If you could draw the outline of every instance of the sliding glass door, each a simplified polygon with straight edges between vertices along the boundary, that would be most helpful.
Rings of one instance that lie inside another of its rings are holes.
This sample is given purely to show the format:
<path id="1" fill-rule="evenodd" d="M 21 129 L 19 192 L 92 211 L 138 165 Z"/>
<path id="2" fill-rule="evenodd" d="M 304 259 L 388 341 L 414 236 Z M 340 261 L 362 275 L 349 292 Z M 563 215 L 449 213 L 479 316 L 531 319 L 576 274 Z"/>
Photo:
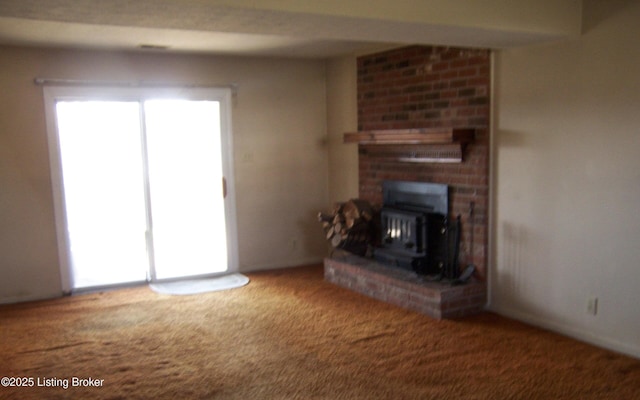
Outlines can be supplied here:
<path id="1" fill-rule="evenodd" d="M 68 88 L 72 94 L 58 88 L 46 97 L 51 105 L 55 136 L 50 133 L 52 162 L 59 172 L 53 174 L 57 221 L 65 286 L 70 290 L 149 280 L 158 280 L 221 273 L 234 268 L 228 249 L 236 248 L 229 238 L 233 236 L 235 221 L 228 194 L 223 188 L 225 180 L 230 181 L 230 160 L 225 156 L 229 142 L 226 97 L 182 98 L 148 95 L 132 99 L 129 90 L 121 100 L 116 92 L 97 100 L 87 93 Z"/>
<path id="2" fill-rule="evenodd" d="M 152 100 L 144 102 L 148 161 L 151 215 L 153 230 L 154 265 L 155 279 L 165 279 L 227 271 L 227 263 L 222 164 L 220 158 L 221 153 L 219 103 L 210 101 Z"/>

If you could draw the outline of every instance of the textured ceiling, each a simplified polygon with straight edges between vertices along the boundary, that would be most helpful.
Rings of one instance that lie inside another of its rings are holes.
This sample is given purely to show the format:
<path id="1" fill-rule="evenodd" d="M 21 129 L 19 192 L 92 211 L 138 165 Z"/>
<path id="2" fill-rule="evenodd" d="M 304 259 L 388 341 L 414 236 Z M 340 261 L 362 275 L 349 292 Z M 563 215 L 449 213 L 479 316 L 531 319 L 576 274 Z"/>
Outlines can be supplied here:
<path id="1" fill-rule="evenodd" d="M 0 43 L 22 45 L 122 49 L 139 49 L 141 45 L 160 46 L 168 51 L 326 58 L 344 54 L 363 53 L 401 44 L 429 44 L 495 48 L 516 46 L 553 39 L 562 35 L 554 31 L 501 29 L 469 24 L 442 24 L 377 17 L 291 11 L 274 8 L 236 7 L 230 1 L 202 0 L 0 0 Z M 275 0 L 274 4 L 287 3 Z"/>

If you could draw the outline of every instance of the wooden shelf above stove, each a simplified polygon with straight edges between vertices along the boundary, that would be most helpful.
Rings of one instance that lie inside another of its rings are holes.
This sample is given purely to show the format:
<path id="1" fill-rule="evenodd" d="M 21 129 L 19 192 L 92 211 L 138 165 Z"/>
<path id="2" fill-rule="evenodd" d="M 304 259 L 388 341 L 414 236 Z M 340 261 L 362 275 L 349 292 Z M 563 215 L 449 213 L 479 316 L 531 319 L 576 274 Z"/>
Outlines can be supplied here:
<path id="1" fill-rule="evenodd" d="M 434 144 L 438 145 L 447 144 L 458 144 L 463 145 L 472 142 L 475 136 L 475 129 L 471 128 L 426 128 L 422 129 L 403 129 L 381 130 L 350 132 L 344 134 L 344 143 L 354 143 L 372 145 L 399 144 Z"/>
<path id="2" fill-rule="evenodd" d="M 399 161 L 403 162 L 426 163 L 462 163 L 463 150 L 466 144 L 471 143 L 475 138 L 475 128 L 426 128 L 424 129 L 405 129 L 362 131 L 344 134 L 344 143 L 356 143 L 364 145 L 394 145 L 390 147 L 375 147 L 381 150 L 371 150 L 377 152 L 386 150 L 396 154 Z"/>

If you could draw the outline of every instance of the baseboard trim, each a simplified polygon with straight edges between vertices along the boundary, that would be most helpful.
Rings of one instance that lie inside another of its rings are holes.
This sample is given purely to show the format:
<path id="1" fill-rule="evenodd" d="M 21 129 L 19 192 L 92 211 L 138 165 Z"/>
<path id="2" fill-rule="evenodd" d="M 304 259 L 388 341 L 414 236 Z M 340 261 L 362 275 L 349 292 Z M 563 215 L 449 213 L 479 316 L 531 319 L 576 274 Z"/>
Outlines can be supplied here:
<path id="1" fill-rule="evenodd" d="M 591 334 L 582 330 L 560 323 L 541 318 L 537 316 L 507 307 L 497 307 L 493 305 L 487 310 L 497 314 L 544 329 L 602 348 L 620 353 L 636 358 L 640 359 L 640 347 L 636 345 L 630 344 Z"/>
<path id="2" fill-rule="evenodd" d="M 257 265 L 249 266 L 240 266 L 238 273 L 246 273 L 263 271 L 270 270 L 288 268 L 298 267 L 312 265 L 323 265 L 323 258 L 314 258 L 305 258 L 297 260 L 280 263 L 273 263 Z"/>
<path id="3" fill-rule="evenodd" d="M 49 300 L 64 297 L 65 294 L 62 292 L 57 293 L 47 294 L 40 295 L 22 296 L 13 296 L 0 299 L 0 305 L 4 305 L 21 303 L 37 301 Z"/>

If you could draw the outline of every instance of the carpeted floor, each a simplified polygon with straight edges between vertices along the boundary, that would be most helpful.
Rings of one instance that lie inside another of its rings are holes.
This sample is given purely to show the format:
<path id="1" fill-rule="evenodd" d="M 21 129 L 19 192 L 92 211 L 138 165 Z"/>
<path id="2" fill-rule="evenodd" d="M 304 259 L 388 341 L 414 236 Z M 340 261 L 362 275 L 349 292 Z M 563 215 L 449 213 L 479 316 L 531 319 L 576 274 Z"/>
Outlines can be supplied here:
<path id="1" fill-rule="evenodd" d="M 0 399 L 420 399 L 640 399 L 640 360 L 610 352 L 488 313 L 455 321 L 436 321 L 422 315 L 391 306 L 324 282 L 321 265 L 250 274 L 251 283 L 238 289 L 188 296 L 170 296 L 152 292 L 147 286 L 46 301 L 0 307 L 0 377 L 24 377 L 21 383 L 34 383 L 34 387 L 0 387 Z M 97 379 L 100 387 L 73 387 L 74 379 Z"/>

